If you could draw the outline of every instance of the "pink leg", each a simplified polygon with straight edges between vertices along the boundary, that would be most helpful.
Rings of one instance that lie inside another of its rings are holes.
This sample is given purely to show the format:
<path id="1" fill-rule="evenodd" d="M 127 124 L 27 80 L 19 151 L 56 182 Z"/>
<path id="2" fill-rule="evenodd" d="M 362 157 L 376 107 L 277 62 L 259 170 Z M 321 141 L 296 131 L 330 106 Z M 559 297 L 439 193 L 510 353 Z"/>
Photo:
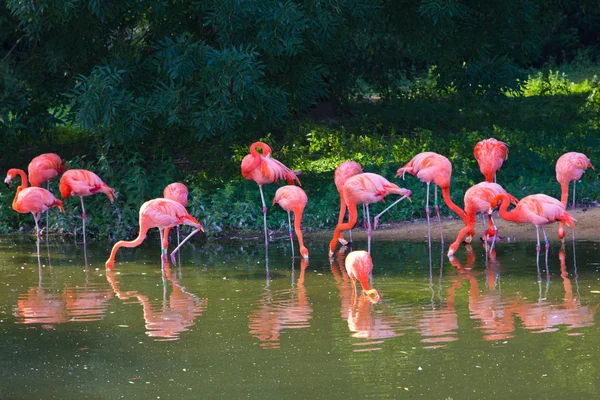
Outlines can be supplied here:
<path id="1" fill-rule="evenodd" d="M 161 251 L 161 266 L 164 267 L 166 261 L 167 266 L 168 264 L 168 260 L 166 252 L 168 251 L 163 246 L 163 238 L 164 236 L 163 229 L 159 228 L 160 241 Z"/>
<path id="2" fill-rule="evenodd" d="M 372 233 L 370 220 L 369 209 L 368 205 L 366 205 L 366 219 L 367 223 L 368 241 L 368 249 L 367 251 L 370 255 L 371 243 L 371 235 Z"/>
<path id="3" fill-rule="evenodd" d="M 428 234 L 428 243 L 430 249 L 431 247 L 431 239 L 430 222 L 430 218 L 429 199 L 429 190 L 430 184 L 428 181 L 427 185 L 426 202 L 426 214 L 427 218 Z"/>
<path id="4" fill-rule="evenodd" d="M 291 218 L 289 210 L 288 213 L 288 220 L 289 232 L 290 242 L 291 240 L 292 257 L 294 257 L 294 247 L 293 236 L 293 232 L 291 224 Z"/>
<path id="5" fill-rule="evenodd" d="M 576 181 L 573 181 L 573 194 L 572 209 L 573 213 L 575 210 L 575 195 Z"/>
<path id="6" fill-rule="evenodd" d="M 33 214 L 36 227 L 37 247 L 37 254 L 39 257 L 40 253 L 40 241 L 41 233 L 40 231 L 38 222 L 41 216 L 41 213 L 31 213 Z"/>
<path id="7" fill-rule="evenodd" d="M 49 230 L 49 214 L 50 213 L 46 212 L 46 242 L 48 242 Z M 47 183 L 47 190 L 50 191 L 50 184 L 48 180 Z"/>
<path id="8" fill-rule="evenodd" d="M 83 239 L 84 247 L 86 244 L 86 212 L 85 212 L 83 196 L 80 196 L 82 208 L 82 212 L 83 228 Z"/>
<path id="9" fill-rule="evenodd" d="M 538 254 L 539 257 L 540 248 L 541 249 L 540 245 L 539 228 L 536 224 L 537 241 L 536 251 Z"/>
<path id="10" fill-rule="evenodd" d="M 441 243 L 443 249 L 444 242 L 440 215 L 439 210 L 437 195 L 437 191 L 438 187 L 434 183 L 434 206 L 437 216 L 438 223 L 440 232 Z"/>
<path id="11" fill-rule="evenodd" d="M 264 232 L 265 240 L 265 248 L 268 248 L 268 239 L 267 226 L 267 222 L 266 218 L 267 210 L 266 204 L 264 199 L 264 195 L 262 189 L 262 185 L 259 185 L 259 187 L 261 198 L 263 209 Z"/>

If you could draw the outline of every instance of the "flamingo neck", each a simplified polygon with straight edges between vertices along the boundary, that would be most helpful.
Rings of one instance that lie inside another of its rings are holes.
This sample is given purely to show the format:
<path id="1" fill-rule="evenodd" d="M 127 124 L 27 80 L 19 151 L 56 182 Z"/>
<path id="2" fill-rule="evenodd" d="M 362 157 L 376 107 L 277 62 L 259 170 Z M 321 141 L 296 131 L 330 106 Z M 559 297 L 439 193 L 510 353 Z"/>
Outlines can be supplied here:
<path id="1" fill-rule="evenodd" d="M 349 201 L 347 203 L 349 215 L 349 219 L 346 223 L 338 224 L 335 229 L 333 238 L 330 243 L 330 253 L 332 254 L 335 250 L 337 246 L 338 240 L 342 231 L 352 229 L 356 223 L 358 214 L 357 213 L 357 205 L 353 202 Z"/>
<path id="2" fill-rule="evenodd" d="M 453 202 L 450 196 L 450 186 L 442 188 L 442 194 L 445 204 L 461 218 L 466 225 L 467 223 L 467 216 L 464 210 L 462 209 Z"/>
<path id="3" fill-rule="evenodd" d="M 502 203 L 500 205 L 499 209 L 499 213 L 502 219 L 503 219 L 514 222 L 519 222 L 518 219 L 517 215 L 514 211 L 510 212 L 509 213 L 508 208 L 510 203 L 510 199 L 509 196 L 505 194 L 501 194 Z"/>
<path id="4" fill-rule="evenodd" d="M 560 183 L 561 187 L 561 202 L 566 208 L 568 199 L 569 182 L 562 182 Z"/>
<path id="5" fill-rule="evenodd" d="M 21 180 L 21 186 L 18 187 L 17 192 L 21 189 L 24 189 L 28 187 L 28 181 L 26 173 L 23 170 L 19 169 L 15 169 L 14 172 L 15 172 L 20 176 Z"/>
<path id="6" fill-rule="evenodd" d="M 117 251 L 122 247 L 132 248 L 138 246 L 145 240 L 147 232 L 149 228 L 141 225 L 138 237 L 131 241 L 125 241 L 123 240 L 116 243 L 113 247 L 109 258 L 106 262 L 106 268 L 110 270 L 114 269 L 114 262 Z"/>
<path id="7" fill-rule="evenodd" d="M 467 233 L 474 228 L 476 221 L 476 215 L 475 214 L 471 215 L 467 215 L 467 219 L 465 222 L 465 227 L 459 232 L 455 241 L 450 245 L 448 255 L 453 255 L 458 249 L 462 240 Z"/>
<path id="8" fill-rule="evenodd" d="M 294 210 L 294 229 L 299 243 L 300 251 L 303 257 L 304 258 L 308 258 L 308 250 L 305 246 L 303 240 L 303 238 L 301 228 L 302 210 Z"/>

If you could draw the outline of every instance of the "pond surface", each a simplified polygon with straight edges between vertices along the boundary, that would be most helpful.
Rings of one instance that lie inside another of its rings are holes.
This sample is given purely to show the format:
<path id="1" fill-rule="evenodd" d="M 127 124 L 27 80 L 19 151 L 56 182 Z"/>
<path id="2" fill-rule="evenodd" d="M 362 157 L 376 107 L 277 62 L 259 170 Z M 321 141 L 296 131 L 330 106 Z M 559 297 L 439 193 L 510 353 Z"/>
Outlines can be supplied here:
<path id="1" fill-rule="evenodd" d="M 270 244 L 268 262 L 260 242 L 220 244 L 196 242 L 183 248 L 180 265 L 161 270 L 158 243 L 147 242 L 137 249 L 120 249 L 113 273 L 103 268 L 110 249 L 105 243 L 88 243 L 86 268 L 83 247 L 52 237 L 37 262 L 34 237 L 9 237 L 0 239 L 0 330 L 3 340 L 0 357 L 0 399 L 164 399 L 197 398 L 220 399 L 255 398 L 266 399 L 415 398 L 438 399 L 532 399 L 597 398 L 600 391 L 600 330 L 596 313 L 600 302 L 600 251 L 598 242 L 567 242 L 563 252 L 559 243 L 552 243 L 547 260 L 543 249 L 537 269 L 535 243 L 499 243 L 488 260 L 480 242 L 467 252 L 462 245 L 455 258 L 448 259 L 437 242 L 429 253 L 426 242 L 373 242 L 371 251 L 374 261 L 373 284 L 384 297 L 376 305 L 360 293 L 355 299 L 343 265 L 344 255 L 339 253 L 330 264 L 326 242 L 307 242 L 312 255 L 309 263 L 292 258 L 288 240 Z M 366 249 L 366 243 L 358 242 L 354 249 Z"/>

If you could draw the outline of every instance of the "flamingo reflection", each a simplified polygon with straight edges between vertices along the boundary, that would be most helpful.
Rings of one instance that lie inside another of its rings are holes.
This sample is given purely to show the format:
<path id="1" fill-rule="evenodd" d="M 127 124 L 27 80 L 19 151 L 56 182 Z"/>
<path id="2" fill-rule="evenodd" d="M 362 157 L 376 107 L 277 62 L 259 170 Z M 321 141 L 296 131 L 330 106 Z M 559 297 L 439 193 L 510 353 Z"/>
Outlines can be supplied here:
<path id="1" fill-rule="evenodd" d="M 566 261 L 566 254 L 563 246 L 559 252 L 559 257 L 563 289 L 565 293 L 562 303 L 554 303 L 548 300 L 547 296 L 548 290 L 546 290 L 544 297 L 540 294 L 538 301 L 534 303 L 528 303 L 523 300 L 519 301 L 516 308 L 516 313 L 523 322 L 524 327 L 537 333 L 552 332 L 557 331 L 561 325 L 566 326 L 568 330 L 584 327 L 593 326 L 595 313 L 598 306 L 582 306 L 578 295 L 574 296 L 571 282 L 568 276 Z M 547 289 L 550 286 L 548 260 L 546 255 Z"/>
<path id="2" fill-rule="evenodd" d="M 52 328 L 61 323 L 72 322 L 85 322 L 101 320 L 104 316 L 108 307 L 108 302 L 112 297 L 111 289 L 104 285 L 89 281 L 88 273 L 86 269 L 86 283 L 82 285 L 67 284 L 62 291 L 52 284 L 43 284 L 43 270 L 47 267 L 43 266 L 38 256 L 38 266 L 39 272 L 37 285 L 30 287 L 26 293 L 20 295 L 13 311 L 18 324 L 40 324 L 45 328 Z M 52 269 L 49 265 L 48 269 L 52 276 Z"/>
<path id="3" fill-rule="evenodd" d="M 504 299 L 498 289 L 497 291 L 498 284 L 500 264 L 497 260 L 495 250 L 492 249 L 486 256 L 489 256 L 486 272 L 487 292 L 480 290 L 476 274 L 472 267 L 476 259 L 473 249 L 467 245 L 467 258 L 465 267 L 464 269 L 459 260 L 453 256 L 449 257 L 452 265 L 457 268 L 462 279 L 467 279 L 469 282 L 469 294 L 468 301 L 471 319 L 480 321 L 479 329 L 483 332 L 483 340 L 489 341 L 504 340 L 514 337 L 513 333 L 515 329 L 513 310 L 510 299 Z"/>
<path id="4" fill-rule="evenodd" d="M 352 337 L 364 339 L 383 339 L 400 336 L 402 335 L 396 332 L 396 321 L 395 317 L 389 315 L 385 315 L 381 309 L 376 309 L 374 305 L 379 300 L 363 293 L 357 296 L 355 290 L 347 273 L 345 266 L 344 253 L 341 251 L 336 254 L 336 260 L 330 259 L 330 264 L 332 273 L 336 282 L 341 303 L 341 317 L 347 321 L 348 327 Z M 360 349 L 355 349 L 356 352 L 378 350 L 381 348 L 371 346 L 381 344 L 382 340 L 374 341 L 357 343 L 358 346 L 368 346 Z"/>
<path id="5" fill-rule="evenodd" d="M 167 341 L 178 340 L 181 333 L 189 330 L 195 323 L 196 319 L 206 311 L 208 299 L 200 299 L 195 295 L 186 291 L 184 287 L 171 274 L 170 268 L 166 262 L 162 271 L 163 287 L 163 296 L 161 302 L 153 302 L 150 297 L 135 291 L 121 291 L 117 278 L 117 274 L 112 270 L 106 270 L 106 276 L 108 281 L 117 297 L 122 300 L 136 299 L 143 308 L 143 314 L 145 322 L 146 334 L 158 341 Z M 171 293 L 167 293 L 170 281 Z"/>
<path id="6" fill-rule="evenodd" d="M 312 313 L 312 309 L 304 287 L 305 271 L 309 264 L 308 259 L 301 258 L 300 274 L 297 280 L 296 287 L 287 290 L 273 291 L 266 287 L 265 291 L 258 302 L 258 307 L 249 315 L 249 331 L 251 335 L 260 339 L 262 348 L 279 348 L 281 331 L 285 329 L 295 329 L 308 328 Z M 294 274 L 294 265 L 292 262 L 292 273 Z"/>

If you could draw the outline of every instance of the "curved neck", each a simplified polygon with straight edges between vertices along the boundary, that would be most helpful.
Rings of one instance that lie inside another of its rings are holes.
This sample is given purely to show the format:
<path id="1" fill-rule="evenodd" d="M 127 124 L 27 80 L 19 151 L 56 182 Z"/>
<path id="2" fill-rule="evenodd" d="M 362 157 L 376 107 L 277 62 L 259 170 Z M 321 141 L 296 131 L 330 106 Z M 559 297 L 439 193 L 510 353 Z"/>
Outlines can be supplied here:
<path id="1" fill-rule="evenodd" d="M 473 215 L 469 215 L 467 216 L 467 220 L 465 222 L 465 227 L 459 231 L 459 232 L 455 241 L 450 245 L 450 249 L 453 255 L 457 250 L 460 245 L 460 244 L 467 233 L 474 228 L 476 221 L 476 216 L 474 213 Z"/>
<path id="2" fill-rule="evenodd" d="M 518 222 L 516 217 L 518 216 L 513 212 L 508 212 L 508 208 L 510 203 L 510 199 L 507 194 L 502 194 L 498 196 L 501 196 L 502 202 L 499 208 L 499 213 L 502 219 L 504 219 L 509 221 Z"/>
<path id="3" fill-rule="evenodd" d="M 442 188 L 442 193 L 445 204 L 461 218 L 466 225 L 467 223 L 467 216 L 463 209 L 462 209 L 455 204 L 452 200 L 450 196 L 450 187 L 448 186 L 449 187 Z"/>
<path id="4" fill-rule="evenodd" d="M 342 231 L 352 229 L 357 221 L 357 211 L 356 204 L 352 203 L 348 203 L 349 218 L 348 222 L 337 225 L 335 229 L 333 238 L 330 243 L 330 252 L 333 253 L 337 246 L 338 240 Z"/>
<path id="5" fill-rule="evenodd" d="M 114 269 L 114 262 L 116 254 L 120 247 L 124 247 L 131 248 L 139 246 L 146 238 L 146 234 L 149 228 L 142 226 L 141 225 L 138 237 L 131 241 L 120 241 L 116 243 L 113 247 L 109 258 L 106 262 L 107 269 Z"/>
<path id="6" fill-rule="evenodd" d="M 21 180 L 21 186 L 16 190 L 19 191 L 19 189 L 24 189 L 28 187 L 28 181 L 26 173 L 23 170 L 19 169 L 15 169 L 15 172 L 20 176 Z"/>

